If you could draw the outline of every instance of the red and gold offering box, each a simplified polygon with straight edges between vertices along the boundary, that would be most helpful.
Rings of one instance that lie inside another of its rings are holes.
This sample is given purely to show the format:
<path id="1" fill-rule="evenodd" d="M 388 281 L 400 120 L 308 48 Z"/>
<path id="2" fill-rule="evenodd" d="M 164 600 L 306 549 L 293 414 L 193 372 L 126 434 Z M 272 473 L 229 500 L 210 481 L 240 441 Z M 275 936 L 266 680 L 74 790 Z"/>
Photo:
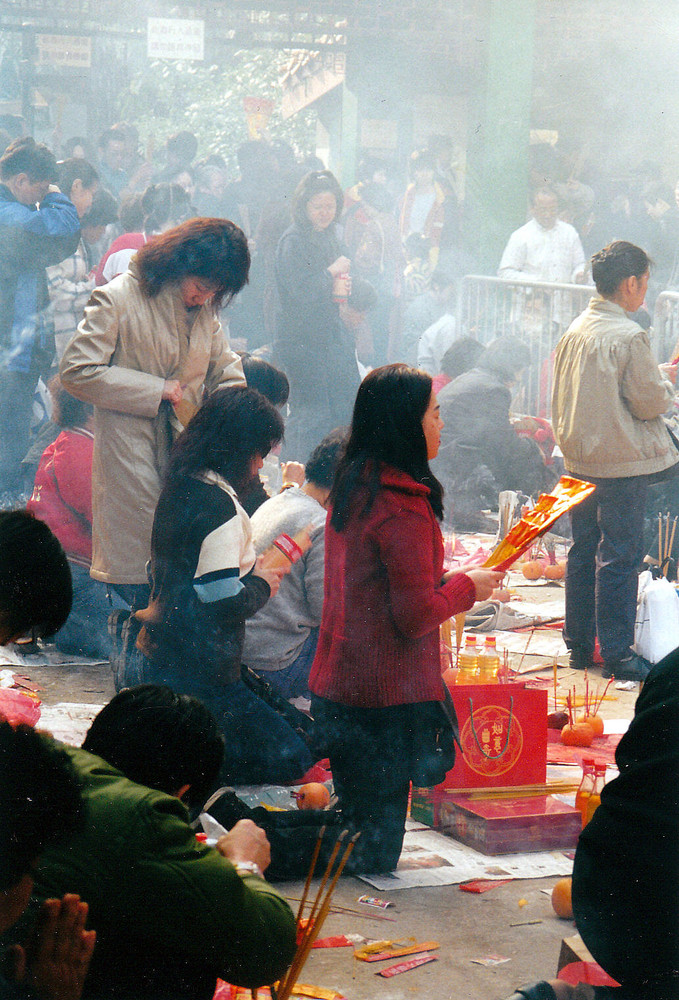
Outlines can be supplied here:
<path id="1" fill-rule="evenodd" d="M 439 801 L 440 831 L 486 855 L 493 855 L 575 848 L 582 826 L 580 812 L 550 795 L 541 795 L 508 799 L 472 799 L 468 796 L 444 794 Z"/>
<path id="2" fill-rule="evenodd" d="M 458 718 L 463 755 L 458 751 L 455 764 L 438 789 L 492 788 L 510 786 L 544 784 L 546 779 L 547 733 L 547 690 L 526 689 L 522 683 L 511 684 L 455 685 L 450 689 Z"/>

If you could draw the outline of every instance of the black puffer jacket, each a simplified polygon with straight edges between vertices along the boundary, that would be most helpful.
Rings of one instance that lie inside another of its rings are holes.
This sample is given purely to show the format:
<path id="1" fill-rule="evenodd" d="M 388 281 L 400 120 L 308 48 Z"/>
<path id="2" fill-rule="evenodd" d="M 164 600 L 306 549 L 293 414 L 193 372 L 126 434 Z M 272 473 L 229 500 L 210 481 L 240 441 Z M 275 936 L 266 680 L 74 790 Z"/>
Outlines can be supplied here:
<path id="1" fill-rule="evenodd" d="M 433 471 L 444 487 L 447 519 L 455 522 L 456 507 L 472 510 L 497 505 L 497 495 L 500 490 L 515 489 L 532 495 L 546 490 L 550 484 L 549 473 L 544 464 L 540 450 L 532 441 L 518 437 L 509 420 L 511 394 L 506 385 L 495 372 L 477 366 L 458 377 L 442 389 L 438 397 L 444 424 L 438 458 L 431 463 Z"/>

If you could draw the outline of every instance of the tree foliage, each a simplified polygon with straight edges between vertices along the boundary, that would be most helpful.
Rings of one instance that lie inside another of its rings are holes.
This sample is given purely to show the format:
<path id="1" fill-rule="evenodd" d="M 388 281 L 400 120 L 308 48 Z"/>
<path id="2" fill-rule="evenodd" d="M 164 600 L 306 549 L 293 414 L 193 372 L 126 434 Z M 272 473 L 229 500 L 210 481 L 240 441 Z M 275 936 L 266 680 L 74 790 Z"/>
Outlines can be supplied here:
<path id="1" fill-rule="evenodd" d="M 154 60 L 132 78 L 129 87 L 119 96 L 119 117 L 137 124 L 143 146 L 151 145 L 157 150 L 170 135 L 185 128 L 195 133 L 199 141 L 199 156 L 219 152 L 231 165 L 235 164 L 235 150 L 249 138 L 247 116 L 242 103 L 245 97 L 265 98 L 273 102 L 274 108 L 265 133 L 271 140 L 283 140 L 291 144 L 298 154 L 305 155 L 314 152 L 316 120 L 315 112 L 305 110 L 284 121 L 281 112 L 282 89 L 279 80 L 280 68 L 287 58 L 283 53 L 263 50 L 227 52 L 221 64 L 204 65 L 193 61 Z"/>

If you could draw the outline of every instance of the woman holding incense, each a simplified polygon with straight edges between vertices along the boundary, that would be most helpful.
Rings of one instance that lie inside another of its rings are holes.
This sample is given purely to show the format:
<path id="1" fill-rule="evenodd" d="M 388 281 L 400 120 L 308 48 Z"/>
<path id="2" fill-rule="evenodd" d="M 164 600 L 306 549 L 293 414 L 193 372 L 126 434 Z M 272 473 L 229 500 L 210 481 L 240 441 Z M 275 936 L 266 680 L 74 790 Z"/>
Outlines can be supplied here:
<path id="1" fill-rule="evenodd" d="M 313 763 L 307 745 L 285 720 L 241 680 L 241 661 L 246 619 L 255 614 L 277 590 L 283 570 L 273 569 L 265 556 L 255 557 L 250 520 L 238 499 L 238 493 L 257 474 L 267 453 L 283 438 L 283 421 L 276 408 L 255 389 L 234 385 L 211 394 L 175 443 L 170 456 L 167 476 L 155 512 L 151 543 L 151 598 L 149 606 L 135 615 L 143 624 L 136 646 L 145 655 L 144 679 L 199 698 L 214 714 L 224 735 L 225 751 L 220 778 L 222 784 L 288 784 L 302 777 Z"/>
<path id="2" fill-rule="evenodd" d="M 403 840 L 410 779 L 426 784 L 427 771 L 435 775 L 427 751 L 441 718 L 444 693 L 439 656 L 439 624 L 488 596 L 504 574 L 480 568 L 443 573 L 443 542 L 438 522 L 442 515 L 442 490 L 427 464 L 438 452 L 442 422 L 430 375 L 400 363 L 375 369 L 362 381 L 355 403 L 349 440 L 332 488 L 326 538 L 324 605 L 318 647 L 309 682 L 319 745 L 329 757 L 339 804 L 348 827 L 362 832 L 352 859 L 352 871 L 385 872 L 396 868 Z"/>

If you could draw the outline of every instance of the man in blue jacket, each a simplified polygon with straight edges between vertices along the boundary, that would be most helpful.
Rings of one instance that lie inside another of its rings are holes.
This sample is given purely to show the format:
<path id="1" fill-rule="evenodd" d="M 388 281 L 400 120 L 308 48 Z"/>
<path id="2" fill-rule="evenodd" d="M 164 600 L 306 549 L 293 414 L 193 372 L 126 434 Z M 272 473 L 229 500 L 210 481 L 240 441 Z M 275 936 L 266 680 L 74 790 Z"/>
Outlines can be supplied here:
<path id="1" fill-rule="evenodd" d="M 57 176 L 56 160 L 48 147 L 27 136 L 11 142 L 0 159 L 0 493 L 21 488 L 21 461 L 28 447 L 32 398 L 39 376 L 48 370 L 54 354 L 53 338 L 45 314 L 48 298 L 45 268 L 58 263 L 75 252 L 80 237 L 80 225 L 76 208 L 54 183 Z"/>

